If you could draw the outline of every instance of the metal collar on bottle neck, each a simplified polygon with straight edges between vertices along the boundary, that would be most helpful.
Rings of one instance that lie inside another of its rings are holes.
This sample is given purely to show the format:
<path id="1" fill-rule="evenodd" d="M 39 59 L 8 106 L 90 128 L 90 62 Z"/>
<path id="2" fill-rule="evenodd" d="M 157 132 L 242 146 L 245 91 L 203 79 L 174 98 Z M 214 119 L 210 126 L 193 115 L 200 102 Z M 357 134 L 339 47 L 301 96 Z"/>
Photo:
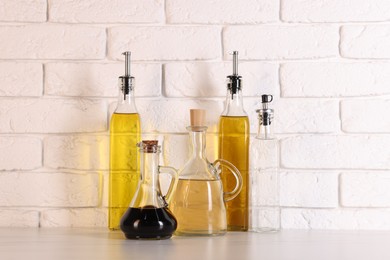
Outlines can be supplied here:
<path id="1" fill-rule="evenodd" d="M 262 108 L 255 111 L 258 113 L 258 114 L 261 125 L 267 126 L 271 125 L 272 122 L 274 117 L 274 110 L 269 108 L 268 109 L 269 102 L 270 104 L 273 100 L 273 96 L 271 95 L 262 95 Z"/>

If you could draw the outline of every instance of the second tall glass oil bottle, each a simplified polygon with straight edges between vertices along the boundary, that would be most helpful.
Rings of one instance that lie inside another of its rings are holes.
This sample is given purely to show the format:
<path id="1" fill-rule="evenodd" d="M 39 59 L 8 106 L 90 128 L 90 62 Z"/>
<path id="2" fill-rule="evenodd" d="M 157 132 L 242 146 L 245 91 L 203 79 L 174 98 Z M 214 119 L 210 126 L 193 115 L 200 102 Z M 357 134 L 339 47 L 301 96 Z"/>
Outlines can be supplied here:
<path id="1" fill-rule="evenodd" d="M 140 173 L 139 168 L 139 157 L 136 145 L 140 141 L 141 135 L 140 118 L 135 105 L 134 96 L 134 83 L 135 79 L 130 74 L 130 52 L 125 52 L 125 75 L 118 78 L 120 91 L 117 106 L 115 111 L 111 118 L 110 125 L 110 158 L 109 193 L 109 214 L 108 225 L 111 230 L 119 229 L 120 219 L 127 209 L 132 198 L 137 188 Z"/>
<path id="2" fill-rule="evenodd" d="M 229 161 L 236 166 L 242 175 L 243 183 L 241 193 L 234 199 L 226 203 L 227 217 L 227 228 L 231 231 L 247 231 L 249 219 L 249 176 L 248 172 L 249 164 L 249 139 L 250 133 L 248 116 L 243 107 L 241 76 L 238 75 L 238 51 L 233 51 L 233 74 L 228 76 L 227 93 L 225 108 L 220 118 L 219 125 L 219 158 Z M 229 174 L 221 174 L 225 190 L 232 190 L 235 184 L 235 180 L 233 176 Z"/>

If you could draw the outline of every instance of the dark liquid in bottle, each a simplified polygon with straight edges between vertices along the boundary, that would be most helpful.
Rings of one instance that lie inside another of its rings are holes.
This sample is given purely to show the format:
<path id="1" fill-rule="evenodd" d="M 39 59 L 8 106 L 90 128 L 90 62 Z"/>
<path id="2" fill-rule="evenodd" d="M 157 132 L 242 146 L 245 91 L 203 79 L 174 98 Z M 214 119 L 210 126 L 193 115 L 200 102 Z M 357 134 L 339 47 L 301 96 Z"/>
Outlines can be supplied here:
<path id="1" fill-rule="evenodd" d="M 177 227 L 177 222 L 175 218 L 171 212 L 166 208 L 157 208 L 153 206 L 147 206 L 140 208 L 129 208 L 123 216 L 121 220 L 120 228 L 124 233 L 127 239 L 165 239 L 170 238 Z"/>

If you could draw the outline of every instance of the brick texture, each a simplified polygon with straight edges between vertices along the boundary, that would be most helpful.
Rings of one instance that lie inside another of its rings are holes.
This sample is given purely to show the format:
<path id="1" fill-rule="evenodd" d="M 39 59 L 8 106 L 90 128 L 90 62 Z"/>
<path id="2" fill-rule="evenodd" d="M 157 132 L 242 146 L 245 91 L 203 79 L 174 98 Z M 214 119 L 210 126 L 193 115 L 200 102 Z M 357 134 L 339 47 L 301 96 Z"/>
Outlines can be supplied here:
<path id="1" fill-rule="evenodd" d="M 76 136 L 50 136 L 45 139 L 44 144 L 44 163 L 46 167 L 58 169 L 62 168 L 84 170 L 107 170 L 109 165 L 109 136 L 98 136 L 78 135 Z"/>
<path id="2" fill-rule="evenodd" d="M 266 25 L 262 26 L 240 26 L 228 27 L 224 30 L 223 39 L 224 49 L 228 51 L 238 50 L 241 54 L 240 56 L 244 59 L 295 59 L 310 59 L 331 57 L 335 57 L 338 53 L 338 45 L 339 37 L 338 28 L 332 25 L 308 26 L 291 26 Z M 301 39 L 305 39 L 303 42 Z"/>
<path id="3" fill-rule="evenodd" d="M 386 59 L 390 58 L 390 51 L 388 47 L 390 43 L 390 25 L 352 25 L 350 26 L 343 26 L 341 30 L 341 38 L 340 43 L 341 55 L 346 58 L 381 59 Z"/>
<path id="4" fill-rule="evenodd" d="M 47 18 L 46 16 L 47 0 L 33 0 L 35 1 L 27 0 L 20 0 L 16 1 L 12 0 L 2 0 L 1 4 L 0 13 L 0 21 L 13 22 L 45 22 Z"/>
<path id="5" fill-rule="evenodd" d="M 165 78 L 164 89 L 167 97 L 222 97 L 226 96 L 227 89 L 226 80 L 226 76 L 233 74 L 231 61 L 222 63 L 173 63 L 165 65 Z M 261 96 L 261 94 L 268 93 L 279 96 L 278 75 L 278 67 L 276 64 L 253 62 L 244 62 L 239 64 L 239 72 L 245 80 L 242 86 L 244 96 Z"/>
<path id="6" fill-rule="evenodd" d="M 22 96 L 26 97 L 31 96 L 41 96 L 43 91 L 43 69 L 42 64 L 36 63 L 25 63 L 5 62 L 1 62 L 0 65 L 0 96 Z"/>
<path id="7" fill-rule="evenodd" d="M 390 207 L 390 202 L 388 198 L 390 197 L 390 192 L 388 188 L 390 184 L 390 176 L 389 172 L 352 172 L 350 173 L 343 173 L 341 177 L 341 202 L 343 206 L 350 207 Z"/>
<path id="8" fill-rule="evenodd" d="M 390 230 L 390 224 L 388 220 L 390 216 L 390 210 L 386 209 L 377 209 L 373 210 L 367 209 L 335 210 L 325 209 L 282 209 L 282 228 L 287 229 L 324 229 L 337 230 L 341 229 L 360 230 Z"/>
<path id="9" fill-rule="evenodd" d="M 36 169 L 42 166 L 42 147 L 41 140 L 37 138 L 31 137 L 8 137 L 4 136 L 0 138 L 0 170 L 29 170 Z"/>
<path id="10" fill-rule="evenodd" d="M 109 30 L 108 40 L 109 40 L 108 48 L 109 56 L 115 59 L 122 59 L 121 53 L 129 49 L 135 53 L 131 56 L 136 60 L 210 60 L 219 58 L 221 53 L 220 40 L 220 29 L 216 27 L 193 26 L 179 27 L 135 27 L 124 26 L 120 27 L 114 27 Z"/>
<path id="11" fill-rule="evenodd" d="M 40 173 L 18 172 L 0 172 L 0 186 L 3 193 L 8 195 L 0 197 L 0 206 L 27 206 L 50 207 L 93 207 L 99 205 L 99 190 L 100 182 L 99 175 L 94 173 L 82 174 L 60 173 Z"/>
<path id="12" fill-rule="evenodd" d="M 287 171 L 281 173 L 280 184 L 281 198 L 280 202 L 282 206 L 291 207 L 305 207 L 328 208 L 334 208 L 338 207 L 338 173 L 332 172 L 309 172 Z"/>
<path id="13" fill-rule="evenodd" d="M 385 95 L 390 93 L 388 86 L 390 83 L 390 79 L 388 76 L 390 72 L 390 63 L 386 62 L 376 62 L 372 63 L 364 62 L 353 63 L 339 62 L 311 62 L 309 63 L 287 63 L 282 65 L 280 70 L 281 88 L 281 93 L 283 97 L 351 97 L 360 96 Z"/>
<path id="14" fill-rule="evenodd" d="M 283 167 L 290 168 L 307 168 L 316 169 L 320 168 L 335 169 L 388 169 L 390 166 L 390 162 L 388 159 L 390 155 L 390 138 L 387 136 L 367 136 L 306 136 L 287 138 L 281 141 L 281 162 Z"/>
<path id="15" fill-rule="evenodd" d="M 30 210 L 8 209 L 0 209 L 0 226 L 3 227 L 32 227 L 36 228 L 39 227 L 39 212 L 34 210 Z"/>
<path id="16" fill-rule="evenodd" d="M 41 213 L 40 222 L 41 227 L 106 227 L 107 225 L 108 214 L 108 209 L 95 208 L 76 208 L 72 209 L 59 209 L 45 210 Z"/>
<path id="17" fill-rule="evenodd" d="M 107 130 L 106 102 L 97 100 L 83 99 L 5 99 L 0 104 L 0 112 L 2 116 L 0 119 L 0 128 L 2 133 L 55 133 L 78 132 L 84 132 L 103 131 Z"/>
<path id="18" fill-rule="evenodd" d="M 75 26 L 52 24 L 41 24 L 37 25 L 0 26 L 0 37 L 7 41 L 0 41 L 0 59 L 100 59 L 104 58 L 105 52 L 105 33 L 104 28 L 85 26 Z"/>
<path id="19" fill-rule="evenodd" d="M 101 97 L 117 97 L 119 92 L 118 77 L 124 75 L 124 63 L 103 63 L 49 63 L 45 65 L 45 94 L 55 96 L 72 96 Z M 153 97 L 161 95 L 161 66 L 157 64 L 132 64 L 131 69 L 131 74 L 136 78 L 135 87 L 135 93 L 137 97 Z"/>
<path id="20" fill-rule="evenodd" d="M 390 2 L 386 0 L 249 0 L 245 1 L 223 0 L 82 0 L 1 0 L 0 8 L 0 226 L 35 227 L 105 227 L 107 222 L 109 175 L 109 120 L 116 106 L 119 91 L 117 78 L 125 73 L 123 51 L 132 51 L 131 74 L 136 78 L 135 87 L 136 104 L 141 117 L 142 139 L 158 139 L 162 147 L 160 164 L 181 169 L 189 156 L 188 145 L 189 108 L 207 109 L 207 158 L 211 163 L 218 157 L 218 124 L 226 96 L 226 76 L 232 75 L 232 51 L 239 51 L 238 73 L 242 76 L 242 91 L 244 106 L 250 120 L 250 204 L 251 224 L 255 228 L 262 224 L 277 225 L 279 198 L 282 211 L 282 227 L 294 229 L 390 229 L 390 195 L 388 191 L 390 164 L 390 76 Z M 257 141 L 258 121 L 257 109 L 261 108 L 261 94 L 273 94 L 274 100 L 270 106 L 276 111 L 272 125 L 276 140 Z M 161 176 L 162 192 L 166 192 L 169 181 L 168 176 Z"/>
<path id="21" fill-rule="evenodd" d="M 245 2 L 245 4 L 232 0 L 220 0 L 214 1 L 200 0 L 195 2 L 190 0 L 169 0 L 166 2 L 167 18 L 169 23 L 219 23 L 229 24 L 230 23 L 257 23 L 277 21 L 279 16 L 279 5 L 278 1 L 254 0 L 249 0 Z M 218 9 L 218 13 L 214 11 Z"/>
<path id="22" fill-rule="evenodd" d="M 353 132 L 360 133 L 364 132 L 369 133 L 390 133 L 390 119 L 387 115 L 390 113 L 390 99 L 371 99 L 367 100 L 346 100 L 341 103 L 341 107 L 342 127 L 344 131 L 349 132 Z"/>
<path id="23" fill-rule="evenodd" d="M 50 0 L 50 21 L 56 22 L 73 23 L 155 23 L 162 22 L 164 16 L 163 12 L 164 8 L 164 2 L 161 0 L 137 0 L 133 1 L 119 0 L 102 1 L 86 0 L 81 1 L 67 0 Z"/>
<path id="24" fill-rule="evenodd" d="M 375 0 L 371 1 L 359 0 L 347 0 L 343 1 L 333 0 L 313 0 L 309 1 L 295 0 L 281 0 L 281 16 L 283 21 L 292 22 L 360 22 L 365 21 L 369 22 L 382 21 L 388 21 L 390 18 L 389 9 L 390 11 L 390 2 L 385 0 Z"/>

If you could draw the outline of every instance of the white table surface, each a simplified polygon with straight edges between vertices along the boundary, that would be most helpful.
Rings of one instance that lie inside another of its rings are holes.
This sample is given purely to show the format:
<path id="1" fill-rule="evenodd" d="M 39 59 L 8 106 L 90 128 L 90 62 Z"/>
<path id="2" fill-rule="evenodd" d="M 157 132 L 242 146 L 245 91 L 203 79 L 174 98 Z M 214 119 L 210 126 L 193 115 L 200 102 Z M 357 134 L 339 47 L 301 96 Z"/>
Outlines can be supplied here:
<path id="1" fill-rule="evenodd" d="M 29 260 L 34 259 L 67 260 L 130 259 L 138 260 L 145 259 L 194 259 L 199 260 L 214 259 L 246 259 L 269 260 L 273 259 L 316 260 L 342 260 L 385 260 L 390 259 L 390 232 L 380 231 L 284 231 L 272 234 L 263 234 L 248 232 L 235 232 L 219 237 L 174 237 L 168 240 L 141 241 L 137 240 L 126 240 L 120 231 L 116 232 L 111 232 L 105 229 L 87 229 L 65 228 L 39 229 L 27 228 L 1 228 L 0 233 L 0 260 L 17 259 Z"/>

